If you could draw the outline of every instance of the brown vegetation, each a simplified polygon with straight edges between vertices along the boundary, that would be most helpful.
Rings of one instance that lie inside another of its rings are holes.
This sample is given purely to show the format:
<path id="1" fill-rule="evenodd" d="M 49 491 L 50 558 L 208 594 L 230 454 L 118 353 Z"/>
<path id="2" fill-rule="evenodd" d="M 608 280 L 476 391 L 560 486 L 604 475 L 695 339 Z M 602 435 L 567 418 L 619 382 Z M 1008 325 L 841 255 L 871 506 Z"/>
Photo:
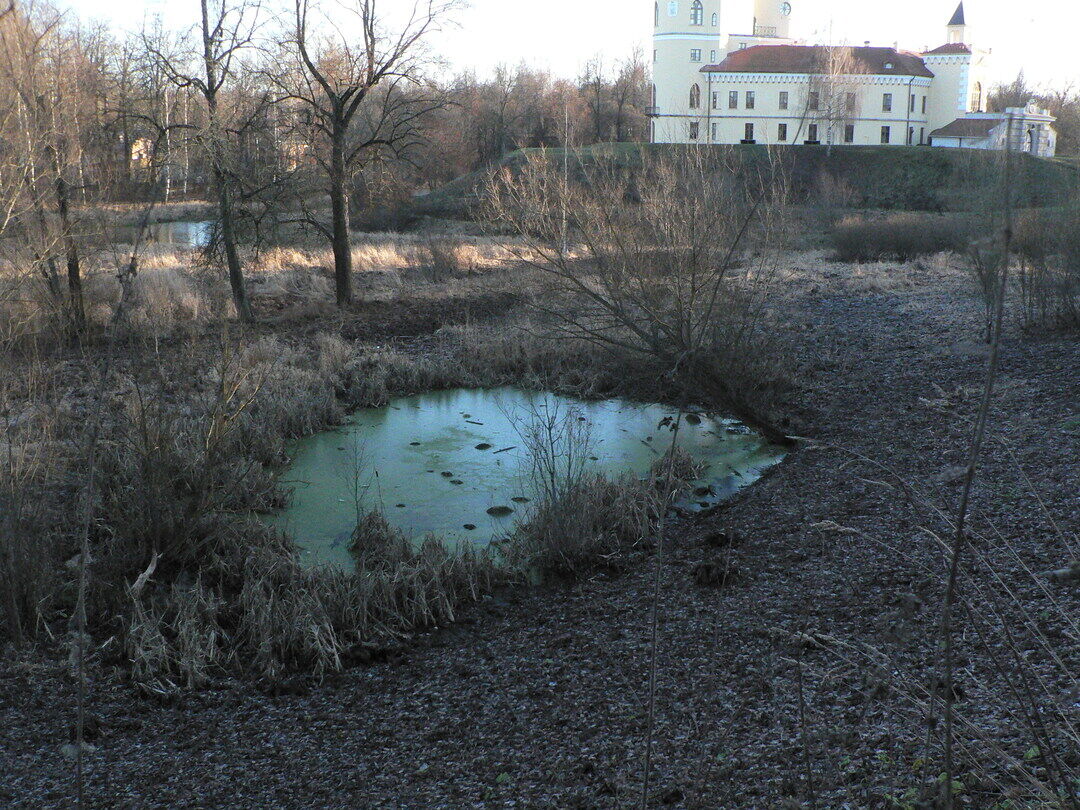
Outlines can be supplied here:
<path id="1" fill-rule="evenodd" d="M 831 230 L 829 238 L 838 258 L 844 261 L 871 261 L 887 258 L 907 261 L 945 251 L 961 252 L 966 250 L 973 233 L 973 225 L 969 217 L 962 215 L 926 215 L 911 213 L 897 213 L 873 217 L 858 215 L 843 217 Z"/>
<path id="2" fill-rule="evenodd" d="M 787 383 L 776 350 L 783 333 L 769 327 L 776 313 L 767 299 L 778 274 L 774 257 L 782 238 L 784 190 L 774 179 L 734 174 L 724 162 L 726 158 L 687 149 L 656 158 L 638 172 L 625 172 L 617 161 L 601 161 L 574 180 L 539 154 L 517 175 L 499 177 L 492 194 L 492 217 L 512 227 L 530 249 L 520 259 L 539 272 L 542 288 L 535 302 L 562 334 L 600 347 L 633 353 L 657 365 L 685 397 L 702 397 L 763 431 L 770 440 L 786 441 L 769 412 L 772 398 Z"/>

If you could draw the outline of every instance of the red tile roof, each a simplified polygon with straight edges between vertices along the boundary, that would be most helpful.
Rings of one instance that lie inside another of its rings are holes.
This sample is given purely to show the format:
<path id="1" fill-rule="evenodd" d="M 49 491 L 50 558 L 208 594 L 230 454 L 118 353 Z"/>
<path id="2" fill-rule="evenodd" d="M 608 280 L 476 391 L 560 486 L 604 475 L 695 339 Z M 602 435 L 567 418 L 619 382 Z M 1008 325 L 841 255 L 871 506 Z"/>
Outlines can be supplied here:
<path id="1" fill-rule="evenodd" d="M 929 51 L 924 52 L 922 56 L 935 55 L 971 54 L 972 50 L 968 45 L 961 43 L 951 43 L 940 46 Z"/>
<path id="2" fill-rule="evenodd" d="M 701 72 L 823 74 L 829 62 L 829 48 L 822 46 L 764 45 L 732 51 L 720 64 L 703 67 Z M 918 55 L 888 47 L 842 47 L 834 50 L 849 51 L 857 74 L 916 76 L 930 78 L 934 76 Z"/>
<path id="3" fill-rule="evenodd" d="M 985 138 L 989 136 L 993 129 L 1002 123 L 1001 118 L 958 118 L 945 126 L 931 132 L 931 137 L 968 138 Z"/>

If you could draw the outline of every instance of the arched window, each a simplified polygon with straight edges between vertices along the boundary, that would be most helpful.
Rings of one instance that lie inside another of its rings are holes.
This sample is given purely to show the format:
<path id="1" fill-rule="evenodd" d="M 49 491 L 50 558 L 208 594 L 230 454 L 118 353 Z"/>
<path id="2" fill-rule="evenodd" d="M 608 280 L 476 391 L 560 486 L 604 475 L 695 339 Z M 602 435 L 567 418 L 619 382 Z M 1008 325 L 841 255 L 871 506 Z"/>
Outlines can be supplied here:
<path id="1" fill-rule="evenodd" d="M 701 0 L 694 0 L 694 1 L 691 7 L 691 25 L 699 26 L 704 24 L 704 9 Z"/>
<path id="2" fill-rule="evenodd" d="M 973 87 L 970 106 L 972 111 L 977 112 L 981 112 L 983 103 L 983 94 L 981 82 L 976 82 Z"/>
<path id="3" fill-rule="evenodd" d="M 718 18 L 718 13 L 714 12 L 711 17 L 711 23 L 714 27 L 718 26 L 719 19 Z"/>
<path id="4" fill-rule="evenodd" d="M 690 109 L 699 109 L 701 101 L 701 90 L 699 84 L 694 84 L 690 90 Z"/>

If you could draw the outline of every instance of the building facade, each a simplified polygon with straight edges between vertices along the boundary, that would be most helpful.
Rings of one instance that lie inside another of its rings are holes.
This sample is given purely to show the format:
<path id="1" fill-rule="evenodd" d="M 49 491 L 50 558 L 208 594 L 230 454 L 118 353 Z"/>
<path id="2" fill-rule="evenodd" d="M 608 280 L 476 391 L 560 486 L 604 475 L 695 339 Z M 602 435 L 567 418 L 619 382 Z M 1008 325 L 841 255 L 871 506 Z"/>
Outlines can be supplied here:
<path id="1" fill-rule="evenodd" d="M 946 43 L 921 55 L 894 47 L 806 46 L 788 37 L 793 0 L 662 0 L 654 8 L 654 76 L 651 135 L 654 143 L 897 145 L 956 145 L 947 133 L 973 126 L 958 121 L 987 119 L 988 53 L 971 46 L 962 2 L 946 27 Z M 1004 148 L 1006 144 L 1045 155 L 1054 151 L 1053 119 L 1029 107 L 1010 110 L 1009 117 L 1020 132 L 1034 131 L 1034 136 L 1015 139 L 979 138 L 977 148 Z"/>
<path id="2" fill-rule="evenodd" d="M 955 120 L 931 133 L 933 145 L 940 147 L 1022 151 L 1041 157 L 1053 157 L 1056 153 L 1057 135 L 1052 125 L 1055 119 L 1047 110 L 1039 108 L 1034 102 L 1024 107 L 1009 107 L 1002 113 L 974 113 Z"/>

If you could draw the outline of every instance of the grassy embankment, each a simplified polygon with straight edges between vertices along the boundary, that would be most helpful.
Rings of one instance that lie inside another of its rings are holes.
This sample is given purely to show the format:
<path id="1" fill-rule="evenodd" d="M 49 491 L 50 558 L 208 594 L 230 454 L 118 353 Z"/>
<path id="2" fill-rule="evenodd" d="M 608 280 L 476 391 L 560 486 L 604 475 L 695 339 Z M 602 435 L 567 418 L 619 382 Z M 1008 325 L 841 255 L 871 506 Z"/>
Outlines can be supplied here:
<path id="1" fill-rule="evenodd" d="M 731 155 L 750 172 L 775 173 L 778 169 L 786 176 L 793 202 L 867 209 L 930 211 L 979 211 L 990 189 L 999 187 L 1002 169 L 999 154 L 979 150 L 930 148 L 926 147 L 712 146 L 712 153 Z M 462 217 L 476 213 L 478 202 L 491 177 L 502 171 L 516 172 L 529 156 L 543 152 L 553 164 L 561 165 L 568 158 L 572 173 L 608 160 L 630 171 L 640 167 L 647 158 L 673 153 L 683 146 L 619 143 L 572 149 L 567 157 L 564 149 L 525 149 L 509 154 L 496 167 L 468 174 L 415 201 L 416 215 Z M 1022 207 L 1041 207 L 1065 203 L 1080 181 L 1079 167 L 1067 161 L 1048 161 L 1024 155 L 1017 179 L 1017 204 Z"/>

